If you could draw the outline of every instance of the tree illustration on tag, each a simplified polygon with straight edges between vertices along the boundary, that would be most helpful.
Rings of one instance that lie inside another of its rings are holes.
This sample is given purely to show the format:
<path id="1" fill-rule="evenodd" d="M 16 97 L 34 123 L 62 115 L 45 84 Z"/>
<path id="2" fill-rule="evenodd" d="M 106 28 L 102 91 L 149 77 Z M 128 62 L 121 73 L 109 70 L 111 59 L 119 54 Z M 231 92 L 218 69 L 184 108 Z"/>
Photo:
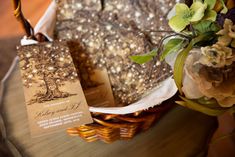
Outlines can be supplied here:
<path id="1" fill-rule="evenodd" d="M 58 130 L 59 129 L 90 123 L 92 120 L 83 90 L 80 83 L 77 72 L 75 67 L 66 42 L 60 42 L 56 41 L 51 43 L 41 43 L 34 45 L 23 46 L 18 48 L 18 53 L 20 60 L 20 67 L 24 91 L 26 104 L 32 136 L 36 136 Z"/>
<path id="2" fill-rule="evenodd" d="M 46 101 L 50 101 L 59 98 L 63 98 L 75 95 L 74 93 L 69 93 L 61 90 L 60 87 L 64 85 L 66 81 L 67 82 L 73 82 L 77 81 L 76 76 L 77 78 L 77 73 L 75 67 L 71 66 L 72 60 L 68 49 L 61 53 L 56 48 L 52 48 L 52 44 L 48 44 L 44 46 L 39 46 L 35 47 L 32 51 L 25 52 L 20 54 L 21 70 L 24 71 L 22 76 L 24 83 L 23 83 L 25 87 L 30 88 L 34 82 L 39 84 L 40 89 L 29 102 L 26 103 L 29 105 L 33 104 L 36 102 L 41 103 Z"/>

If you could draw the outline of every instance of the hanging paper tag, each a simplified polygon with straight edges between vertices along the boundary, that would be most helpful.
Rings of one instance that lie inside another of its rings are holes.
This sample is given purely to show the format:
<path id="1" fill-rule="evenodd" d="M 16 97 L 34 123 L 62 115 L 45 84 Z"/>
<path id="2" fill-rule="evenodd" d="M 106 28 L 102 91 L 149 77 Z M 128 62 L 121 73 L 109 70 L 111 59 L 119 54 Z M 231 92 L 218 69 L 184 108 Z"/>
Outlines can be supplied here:
<path id="1" fill-rule="evenodd" d="M 20 67 L 25 97 L 26 105 L 31 133 L 33 137 L 42 135 L 72 127 L 90 123 L 92 122 L 92 120 L 84 94 L 74 65 L 67 44 L 63 42 L 55 42 L 51 43 L 42 43 L 35 45 L 31 45 L 20 47 L 18 49 L 18 53 L 20 60 Z"/>
<path id="2" fill-rule="evenodd" d="M 77 70 L 83 90 L 85 94 L 86 99 L 89 106 L 98 107 L 115 107 L 115 103 L 112 91 L 111 85 L 109 80 L 108 73 L 104 64 L 104 62 L 102 65 L 102 56 L 103 54 L 99 51 L 95 51 L 95 53 L 93 53 L 86 48 L 77 41 L 73 40 L 74 41 L 68 41 L 68 46 Z"/>
<path id="3" fill-rule="evenodd" d="M 84 89 L 85 96 L 88 104 L 90 105 L 88 106 L 101 107 L 115 107 L 115 104 L 113 95 L 111 87 L 109 80 L 108 74 L 106 69 L 95 69 L 94 68 L 93 73 L 90 77 L 91 79 L 96 80 L 97 80 L 97 86 Z"/>

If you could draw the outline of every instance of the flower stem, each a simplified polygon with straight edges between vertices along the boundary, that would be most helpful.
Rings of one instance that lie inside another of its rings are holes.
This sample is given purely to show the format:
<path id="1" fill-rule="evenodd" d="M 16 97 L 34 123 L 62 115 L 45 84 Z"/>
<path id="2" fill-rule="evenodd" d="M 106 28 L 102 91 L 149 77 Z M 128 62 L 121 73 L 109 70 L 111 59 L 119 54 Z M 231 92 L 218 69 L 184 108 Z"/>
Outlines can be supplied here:
<path id="1" fill-rule="evenodd" d="M 174 37 L 179 36 L 181 37 L 189 40 L 189 37 L 183 34 L 178 33 L 174 33 L 169 35 L 168 35 L 164 37 L 160 40 L 159 45 L 157 51 L 156 55 L 157 54 L 160 54 L 162 50 L 163 46 L 163 42 L 167 39 L 171 37 L 172 37 L 176 36 Z M 152 67 L 149 74 L 149 79 L 151 79 L 151 76 L 153 72 L 153 67 L 152 65 Z M 154 66 L 155 65 L 157 61 L 157 57 L 155 56 L 153 60 L 153 64 Z"/>
<path id="2" fill-rule="evenodd" d="M 208 38 L 210 38 L 211 34 L 211 32 L 207 32 L 209 33 L 205 33 L 198 36 L 192 39 L 185 49 L 182 50 L 178 55 L 175 62 L 174 67 L 174 72 L 173 74 L 176 85 L 179 90 L 179 91 L 181 95 L 183 94 L 182 91 L 181 86 L 182 88 L 183 73 L 183 69 L 185 61 L 190 51 L 193 47 L 193 46 L 199 42 L 204 40 Z"/>
<path id="3" fill-rule="evenodd" d="M 190 23 L 190 30 L 192 31 L 194 38 L 196 35 L 196 34 L 195 30 L 192 25 L 192 23 Z"/>

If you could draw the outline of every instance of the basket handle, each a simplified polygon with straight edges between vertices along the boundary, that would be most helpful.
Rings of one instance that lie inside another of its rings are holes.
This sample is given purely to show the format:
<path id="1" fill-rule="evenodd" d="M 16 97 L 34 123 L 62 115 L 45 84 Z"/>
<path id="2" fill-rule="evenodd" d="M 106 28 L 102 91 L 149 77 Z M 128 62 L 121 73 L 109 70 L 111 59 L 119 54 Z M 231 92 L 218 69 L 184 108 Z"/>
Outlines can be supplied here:
<path id="1" fill-rule="evenodd" d="M 21 7 L 21 1 L 19 0 L 12 0 L 14 9 L 14 15 L 16 18 L 21 24 L 25 32 L 27 37 L 32 39 L 33 37 L 34 39 L 34 30 L 32 26 L 30 24 L 25 18 L 22 12 Z"/>
<path id="2" fill-rule="evenodd" d="M 41 33 L 37 33 L 35 36 L 34 31 L 34 30 L 30 23 L 25 18 L 21 9 L 21 0 L 12 0 L 14 9 L 14 15 L 16 18 L 21 24 L 26 34 L 27 38 L 39 41 L 39 42 L 48 41 L 50 41 Z"/>

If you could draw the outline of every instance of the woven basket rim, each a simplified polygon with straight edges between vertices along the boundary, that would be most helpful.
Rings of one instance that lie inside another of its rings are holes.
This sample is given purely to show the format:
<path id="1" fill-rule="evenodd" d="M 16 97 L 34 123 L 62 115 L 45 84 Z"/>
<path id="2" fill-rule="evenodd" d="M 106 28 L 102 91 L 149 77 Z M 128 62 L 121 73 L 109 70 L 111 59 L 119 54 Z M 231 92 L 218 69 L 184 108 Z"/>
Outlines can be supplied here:
<path id="1" fill-rule="evenodd" d="M 160 83 L 160 87 L 155 89 L 155 90 L 150 93 L 136 102 L 133 103 L 126 106 L 120 107 L 91 107 L 90 105 L 89 109 L 91 112 L 95 112 L 109 114 L 127 114 L 132 113 L 143 110 L 146 110 L 152 107 L 159 105 L 164 101 L 169 99 L 175 95 L 177 91 L 177 88 L 174 81 L 171 76 L 169 77 Z M 146 99 L 149 99 L 148 103 L 147 101 L 146 103 Z"/>

